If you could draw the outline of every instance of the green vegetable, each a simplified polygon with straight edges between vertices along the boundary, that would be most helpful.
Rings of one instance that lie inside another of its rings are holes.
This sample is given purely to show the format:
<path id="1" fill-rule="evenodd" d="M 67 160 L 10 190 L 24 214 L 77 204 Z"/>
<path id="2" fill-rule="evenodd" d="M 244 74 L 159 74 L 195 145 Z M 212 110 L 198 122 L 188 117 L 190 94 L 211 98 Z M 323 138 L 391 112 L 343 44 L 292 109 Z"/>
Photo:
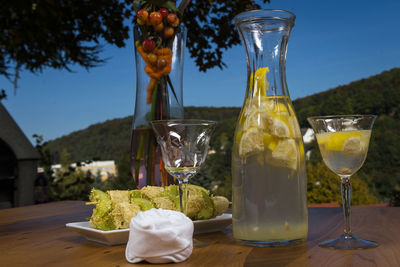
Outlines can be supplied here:
<path id="1" fill-rule="evenodd" d="M 152 202 L 146 199 L 142 198 L 131 198 L 131 203 L 136 204 L 139 206 L 141 211 L 145 211 L 154 208 L 154 206 Z"/>
<path id="2" fill-rule="evenodd" d="M 178 186 L 174 185 L 170 185 L 166 187 L 165 186 L 163 193 L 162 191 L 162 196 L 164 196 L 168 197 L 173 201 L 178 197 L 179 199 L 179 193 Z"/>
<path id="3" fill-rule="evenodd" d="M 138 212 L 148 210 L 154 208 L 159 208 L 173 210 L 180 210 L 179 201 L 179 190 L 177 185 L 172 185 L 165 187 L 148 186 L 138 190 L 113 190 L 105 192 L 93 188 L 89 197 L 91 202 L 86 204 L 96 204 L 90 219 L 91 225 L 97 229 L 104 230 L 111 230 L 127 228 L 132 217 L 136 216 Z M 223 197 L 210 197 L 209 191 L 202 187 L 188 184 L 187 186 L 188 196 L 187 211 L 186 215 L 193 220 L 206 220 L 222 214 L 226 211 L 229 205 L 229 201 Z"/>
<path id="4" fill-rule="evenodd" d="M 110 214 L 112 207 L 112 202 L 110 196 L 102 191 L 93 188 L 89 197 L 91 204 L 95 203 L 96 207 L 93 211 L 92 216 L 90 220 L 91 225 L 97 229 L 104 230 L 111 230 L 115 229 L 115 226 L 113 218 Z"/>
<path id="5" fill-rule="evenodd" d="M 130 193 L 131 199 L 136 198 L 142 198 L 142 194 L 141 194 L 140 190 L 134 190 L 130 191 Z"/>
<path id="6" fill-rule="evenodd" d="M 209 219 L 213 217 L 214 209 L 213 201 L 211 199 L 206 191 L 202 190 L 201 189 L 201 193 L 203 198 L 205 202 L 205 206 L 199 211 L 195 218 L 198 220 L 204 220 Z"/>

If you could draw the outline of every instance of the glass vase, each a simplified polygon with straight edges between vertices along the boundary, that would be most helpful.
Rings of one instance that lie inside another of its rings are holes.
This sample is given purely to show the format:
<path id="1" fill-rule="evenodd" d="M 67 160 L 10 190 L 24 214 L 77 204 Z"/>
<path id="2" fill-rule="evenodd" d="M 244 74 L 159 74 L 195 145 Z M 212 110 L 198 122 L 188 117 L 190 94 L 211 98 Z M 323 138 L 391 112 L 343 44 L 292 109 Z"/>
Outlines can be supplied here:
<path id="1" fill-rule="evenodd" d="M 247 85 L 244 103 L 236 127 L 232 158 L 232 179 L 233 235 L 238 242 L 246 245 L 259 246 L 283 246 L 296 244 L 302 242 L 307 238 L 308 229 L 305 157 L 301 132 L 288 91 L 286 80 L 286 52 L 289 36 L 295 20 L 295 14 L 281 10 L 256 10 L 242 13 L 235 17 L 235 24 L 239 31 L 246 52 L 247 62 Z"/>
<path id="2" fill-rule="evenodd" d="M 131 171 L 135 184 L 139 189 L 147 185 L 165 186 L 174 182 L 172 176 L 168 175 L 163 166 L 158 146 L 150 124 L 152 120 L 182 119 L 184 115 L 183 102 L 183 78 L 184 52 L 186 41 L 186 28 L 182 25 L 179 26 L 173 39 L 163 46 L 168 48 L 171 54 L 169 66 L 171 71 L 162 75 L 156 79 L 150 76 L 151 66 L 147 58 L 149 53 L 144 53 L 139 46 L 143 41 L 146 34 L 139 25 L 134 25 L 136 75 L 136 93 L 135 108 L 132 125 L 131 146 Z M 164 54 L 164 50 L 160 49 L 154 50 L 158 52 L 151 52 L 159 57 L 167 57 L 168 53 Z"/>

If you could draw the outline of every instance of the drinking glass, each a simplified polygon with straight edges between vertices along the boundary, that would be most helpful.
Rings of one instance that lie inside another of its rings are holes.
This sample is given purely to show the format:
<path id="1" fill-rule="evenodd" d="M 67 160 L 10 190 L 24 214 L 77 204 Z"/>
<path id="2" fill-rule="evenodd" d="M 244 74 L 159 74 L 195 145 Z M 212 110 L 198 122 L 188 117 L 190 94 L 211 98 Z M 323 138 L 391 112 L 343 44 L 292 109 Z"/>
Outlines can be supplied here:
<path id="1" fill-rule="evenodd" d="M 378 243 L 360 238 L 352 234 L 350 226 L 350 211 L 351 191 L 350 176 L 357 172 L 362 166 L 366 158 L 368 150 L 371 132 L 376 115 L 341 115 L 339 116 L 333 116 L 311 117 L 308 120 L 314 130 L 321 154 L 324 162 L 328 168 L 339 176 L 341 181 L 341 191 L 345 223 L 344 233 L 337 238 L 320 243 L 321 247 L 336 249 L 364 249 L 377 247 Z"/>
<path id="2" fill-rule="evenodd" d="M 186 185 L 189 179 L 193 177 L 199 170 L 206 158 L 209 146 L 210 138 L 217 122 L 204 120 L 194 120 L 184 119 L 182 120 L 160 120 L 151 122 L 154 131 L 159 145 L 161 149 L 162 159 L 167 172 L 179 181 L 179 189 L 180 211 L 187 214 L 187 194 Z"/>

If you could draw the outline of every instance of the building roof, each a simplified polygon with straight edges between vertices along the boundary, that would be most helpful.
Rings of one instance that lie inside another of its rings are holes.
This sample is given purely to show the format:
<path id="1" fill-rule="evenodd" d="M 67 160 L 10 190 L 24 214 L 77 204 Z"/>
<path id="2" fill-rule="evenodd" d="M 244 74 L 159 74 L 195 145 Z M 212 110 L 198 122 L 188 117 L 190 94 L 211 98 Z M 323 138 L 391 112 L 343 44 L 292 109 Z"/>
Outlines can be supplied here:
<path id="1" fill-rule="evenodd" d="M 0 138 L 14 151 L 15 155 L 18 160 L 35 159 L 39 159 L 40 155 L 30 142 L 26 136 L 0 101 Z"/>

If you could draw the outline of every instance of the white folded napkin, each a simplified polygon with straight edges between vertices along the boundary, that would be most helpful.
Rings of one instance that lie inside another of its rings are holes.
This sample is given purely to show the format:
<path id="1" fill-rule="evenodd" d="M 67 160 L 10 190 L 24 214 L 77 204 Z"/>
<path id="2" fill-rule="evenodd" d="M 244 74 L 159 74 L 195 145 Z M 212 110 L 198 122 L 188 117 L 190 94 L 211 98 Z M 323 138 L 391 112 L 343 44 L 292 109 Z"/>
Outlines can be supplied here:
<path id="1" fill-rule="evenodd" d="M 156 263 L 181 262 L 185 260 L 191 255 L 193 248 L 193 240 L 192 238 L 194 229 L 193 222 L 184 214 L 176 211 L 160 209 L 153 209 L 143 212 L 139 212 L 136 216 L 131 219 L 129 238 L 126 249 L 126 258 L 129 263 L 137 263 L 141 261 L 146 261 L 150 263 Z"/>

